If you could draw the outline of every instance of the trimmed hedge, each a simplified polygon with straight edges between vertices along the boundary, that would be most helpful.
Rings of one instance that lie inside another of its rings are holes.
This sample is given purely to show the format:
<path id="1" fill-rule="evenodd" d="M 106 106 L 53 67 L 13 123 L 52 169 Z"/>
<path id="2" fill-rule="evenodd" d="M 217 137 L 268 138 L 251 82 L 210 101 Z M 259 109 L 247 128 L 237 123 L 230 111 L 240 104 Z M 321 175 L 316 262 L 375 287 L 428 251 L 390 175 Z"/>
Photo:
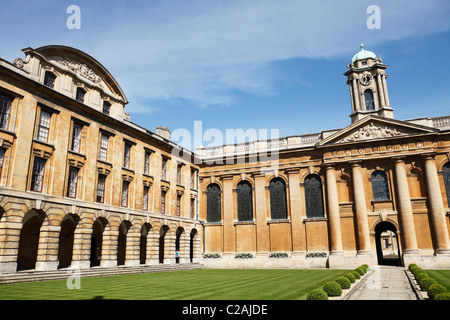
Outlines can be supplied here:
<path id="1" fill-rule="evenodd" d="M 328 296 L 326 292 L 324 290 L 320 289 L 315 289 L 308 293 L 307 300 L 328 300 Z"/>
<path id="2" fill-rule="evenodd" d="M 325 283 L 323 287 L 323 291 L 330 297 L 340 296 L 342 293 L 342 289 L 339 283 L 338 283 L 334 281 L 329 281 Z"/>
<path id="3" fill-rule="evenodd" d="M 361 277 L 360 273 L 355 270 L 351 271 L 351 272 L 355 277 L 356 279 L 360 279 Z"/>
<path id="4" fill-rule="evenodd" d="M 344 274 L 344 277 L 348 278 L 351 283 L 354 283 L 356 281 L 356 277 L 352 274 L 354 273 L 349 272 L 349 273 Z"/>
<path id="5" fill-rule="evenodd" d="M 426 273 L 422 272 L 420 273 L 418 273 L 415 277 L 416 281 L 419 283 L 422 279 L 429 278 L 429 277 Z"/>
<path id="6" fill-rule="evenodd" d="M 443 286 L 439 284 L 434 284 L 430 285 L 427 291 L 428 296 L 430 300 L 434 300 L 437 295 L 439 294 L 446 293 L 446 288 Z"/>
<path id="7" fill-rule="evenodd" d="M 358 267 L 354 270 L 357 271 L 360 275 L 361 276 L 365 274 L 365 269 L 361 267 Z"/>
<path id="8" fill-rule="evenodd" d="M 450 293 L 446 292 L 445 293 L 441 293 L 436 295 L 434 299 L 435 300 L 450 300 Z"/>
<path id="9" fill-rule="evenodd" d="M 423 278 L 418 281 L 418 283 L 422 291 L 427 291 L 430 286 L 434 284 L 437 284 L 436 280 L 432 279 L 433 278 L 425 277 L 427 278 Z"/>
<path id="10" fill-rule="evenodd" d="M 349 289 L 351 287 L 351 283 L 349 279 L 348 278 L 344 276 L 340 276 L 333 281 L 337 282 L 340 285 L 342 289 Z"/>

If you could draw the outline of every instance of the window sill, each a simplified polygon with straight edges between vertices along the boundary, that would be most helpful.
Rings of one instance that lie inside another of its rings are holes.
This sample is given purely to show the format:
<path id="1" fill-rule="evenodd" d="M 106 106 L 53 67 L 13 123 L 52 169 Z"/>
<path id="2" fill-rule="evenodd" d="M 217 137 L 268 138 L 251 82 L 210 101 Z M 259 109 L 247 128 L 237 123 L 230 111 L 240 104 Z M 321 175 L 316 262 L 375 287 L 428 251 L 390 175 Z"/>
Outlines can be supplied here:
<path id="1" fill-rule="evenodd" d="M 268 224 L 286 223 L 290 223 L 291 222 L 290 219 L 271 219 L 273 220 L 268 220 L 267 223 Z"/>

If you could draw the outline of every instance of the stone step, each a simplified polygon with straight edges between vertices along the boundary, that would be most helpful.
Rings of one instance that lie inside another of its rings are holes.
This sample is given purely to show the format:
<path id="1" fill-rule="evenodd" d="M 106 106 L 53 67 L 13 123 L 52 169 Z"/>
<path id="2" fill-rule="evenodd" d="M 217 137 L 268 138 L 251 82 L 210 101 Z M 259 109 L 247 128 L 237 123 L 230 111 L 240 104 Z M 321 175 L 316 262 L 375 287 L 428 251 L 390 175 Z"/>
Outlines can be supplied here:
<path id="1" fill-rule="evenodd" d="M 188 264 L 166 265 L 155 265 L 133 266 L 132 267 L 124 266 L 109 268 L 99 267 L 95 267 L 88 269 L 78 269 L 80 278 L 92 277 L 113 276 L 119 275 L 136 274 L 159 272 L 163 272 L 187 270 L 203 268 L 205 267 L 198 263 L 186 263 Z M 12 274 L 8 274 L 0 275 L 0 284 L 17 283 L 41 281 L 66 279 L 74 275 L 74 271 L 67 269 L 61 269 L 53 271 L 36 271 L 32 270 L 22 271 Z"/>

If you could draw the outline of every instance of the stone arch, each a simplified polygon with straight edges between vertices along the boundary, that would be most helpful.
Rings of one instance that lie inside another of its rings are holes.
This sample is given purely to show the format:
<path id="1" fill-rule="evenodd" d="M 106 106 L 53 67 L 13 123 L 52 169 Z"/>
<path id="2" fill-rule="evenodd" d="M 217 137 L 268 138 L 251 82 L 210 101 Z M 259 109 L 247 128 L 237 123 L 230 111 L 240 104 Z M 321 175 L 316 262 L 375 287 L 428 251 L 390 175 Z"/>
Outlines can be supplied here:
<path id="1" fill-rule="evenodd" d="M 97 217 L 94 221 L 92 227 L 91 241 L 90 252 L 90 266 L 92 267 L 96 266 L 100 266 L 102 258 L 103 246 L 103 240 L 104 232 L 106 228 L 109 224 L 108 220 L 104 217 Z"/>
<path id="2" fill-rule="evenodd" d="M 22 220 L 22 226 L 20 234 L 18 251 L 17 260 L 17 270 L 20 271 L 20 270 L 35 269 L 38 255 L 38 251 L 40 231 L 42 225 L 47 215 L 41 210 L 32 209 L 25 214 Z"/>
<path id="3" fill-rule="evenodd" d="M 196 240 L 198 237 L 198 232 L 196 228 L 192 228 L 189 235 L 190 236 L 189 245 L 189 262 L 193 263 L 197 255 L 197 249 Z"/>
<path id="4" fill-rule="evenodd" d="M 162 225 L 159 231 L 159 263 L 163 264 L 164 263 L 165 255 L 165 239 L 170 229 L 169 226 L 165 225 Z"/>
<path id="5" fill-rule="evenodd" d="M 143 223 L 140 232 L 139 254 L 139 258 L 140 264 L 146 264 L 147 262 L 147 255 L 148 249 L 147 251 L 148 241 L 148 235 L 149 235 L 152 228 L 152 225 L 149 223 Z"/>
<path id="6" fill-rule="evenodd" d="M 175 263 L 180 263 L 180 259 L 184 252 L 184 244 L 185 246 L 184 240 L 182 237 L 185 232 L 184 228 L 180 226 L 176 229 L 175 238 L 175 250 L 176 254 L 175 259 Z"/>
<path id="7" fill-rule="evenodd" d="M 80 220 L 79 216 L 75 214 L 68 214 L 62 219 L 61 223 L 58 246 L 58 268 L 65 268 L 70 266 L 72 262 L 73 255 L 73 251 L 75 232 L 77 226 Z"/>
<path id="8" fill-rule="evenodd" d="M 117 249 L 117 265 L 125 265 L 127 246 L 127 234 L 131 227 L 131 222 L 127 220 L 123 220 L 120 224 L 118 228 Z"/>
<path id="9" fill-rule="evenodd" d="M 388 218 L 384 220 L 380 220 L 374 227 L 375 237 L 376 250 L 377 254 L 378 264 L 383 265 L 401 265 L 401 255 L 398 225 Z"/>

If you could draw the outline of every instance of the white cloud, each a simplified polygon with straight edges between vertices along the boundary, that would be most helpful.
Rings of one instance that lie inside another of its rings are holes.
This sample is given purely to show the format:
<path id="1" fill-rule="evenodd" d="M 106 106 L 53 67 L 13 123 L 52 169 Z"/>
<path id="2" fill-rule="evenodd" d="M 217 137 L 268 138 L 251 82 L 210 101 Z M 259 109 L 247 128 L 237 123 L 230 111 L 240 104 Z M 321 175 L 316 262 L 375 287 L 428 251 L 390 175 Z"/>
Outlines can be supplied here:
<path id="1" fill-rule="evenodd" d="M 295 58 L 345 58 L 347 62 L 358 49 L 361 41 L 369 42 L 367 46 L 415 35 L 424 35 L 450 29 L 450 6 L 447 0 L 435 1 L 340 1 L 333 0 L 311 1 L 288 0 L 280 1 L 262 0 L 198 1 L 174 1 L 150 2 L 123 16 L 111 16 L 111 24 L 98 29 L 99 33 L 89 45 L 90 53 L 110 67 L 129 98 L 135 96 L 140 101 L 149 101 L 187 99 L 201 106 L 233 103 L 232 91 L 239 91 L 260 95 L 274 94 L 275 90 L 270 62 Z M 381 7 L 381 30 L 370 30 L 366 29 L 367 7 L 375 3 Z M 129 107 L 139 112 L 145 112 L 145 106 L 131 107 L 132 100 Z"/>

